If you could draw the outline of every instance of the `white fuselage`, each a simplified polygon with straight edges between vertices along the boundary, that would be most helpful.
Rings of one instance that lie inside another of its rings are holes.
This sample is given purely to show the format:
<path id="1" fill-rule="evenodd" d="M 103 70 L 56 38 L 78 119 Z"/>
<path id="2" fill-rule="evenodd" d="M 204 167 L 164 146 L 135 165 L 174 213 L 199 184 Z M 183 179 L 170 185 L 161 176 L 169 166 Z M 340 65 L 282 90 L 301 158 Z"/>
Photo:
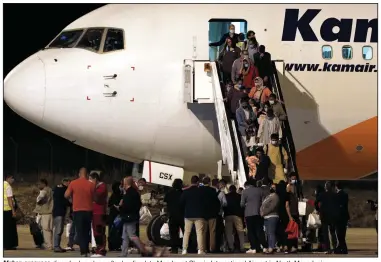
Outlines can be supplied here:
<path id="1" fill-rule="evenodd" d="M 227 18 L 246 19 L 249 29 L 253 29 L 260 44 L 264 44 L 274 59 L 283 60 L 287 63 L 323 63 L 377 64 L 377 43 L 369 43 L 370 33 L 366 44 L 373 47 L 373 61 L 364 61 L 361 56 L 361 49 L 366 43 L 349 43 L 330 42 L 335 56 L 329 61 L 323 60 L 321 50 L 324 44 L 319 33 L 320 26 L 324 20 L 330 17 L 359 19 L 363 18 L 370 19 L 377 18 L 377 5 L 301 5 L 208 5 L 193 4 L 185 5 L 107 5 L 80 18 L 69 25 L 64 30 L 94 27 L 110 27 L 124 29 L 125 49 L 108 53 L 100 54 L 79 48 L 48 49 L 37 52 L 19 65 L 6 77 L 4 92 L 6 102 L 13 110 L 36 125 L 87 148 L 129 161 L 140 162 L 144 159 L 181 167 L 189 171 L 212 174 L 217 173 L 217 161 L 221 159 L 221 151 L 215 113 L 213 103 L 194 107 L 183 102 L 183 59 L 192 59 L 195 37 L 197 60 L 209 60 L 208 31 L 208 21 L 213 18 Z M 280 80 L 297 153 L 343 130 L 377 116 L 377 74 L 372 73 L 328 72 L 305 72 L 289 72 Z M 298 32 L 294 42 L 286 42 L 281 40 L 286 7 L 300 9 L 300 16 L 308 8 L 323 9 L 310 24 L 319 40 L 318 42 L 303 42 Z M 355 53 L 351 61 L 344 61 L 341 56 L 342 45 L 351 45 Z M 103 94 L 106 85 L 118 94 L 114 97 L 108 97 Z M 319 174 L 323 174 L 333 166 L 321 164 Z M 307 178 L 320 179 L 313 171 Z M 115 74 L 117 78 L 109 80 L 103 77 Z M 337 171 L 345 178 L 345 169 Z M 343 152 L 344 156 L 351 154 L 346 148 Z M 358 177 L 368 175 L 359 170 Z"/>

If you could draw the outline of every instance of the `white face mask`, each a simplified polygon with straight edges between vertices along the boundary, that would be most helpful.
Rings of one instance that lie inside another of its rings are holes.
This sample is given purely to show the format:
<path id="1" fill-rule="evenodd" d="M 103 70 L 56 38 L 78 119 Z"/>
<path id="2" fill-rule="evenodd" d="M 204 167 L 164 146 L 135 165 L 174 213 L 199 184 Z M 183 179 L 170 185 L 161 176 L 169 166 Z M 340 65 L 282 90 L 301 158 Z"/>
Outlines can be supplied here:
<path id="1" fill-rule="evenodd" d="M 291 180 L 291 184 L 296 184 L 296 180 Z"/>
<path id="2" fill-rule="evenodd" d="M 277 143 L 277 141 L 276 140 L 272 140 L 271 143 L 272 145 L 276 145 Z"/>
<path id="3" fill-rule="evenodd" d="M 144 187 L 143 186 L 139 186 L 138 188 L 140 191 L 144 189 Z"/>
<path id="4" fill-rule="evenodd" d="M 235 30 L 234 29 L 230 29 L 229 33 L 230 31 L 230 34 L 234 34 L 235 32 Z"/>
<path id="5" fill-rule="evenodd" d="M 269 100 L 269 102 L 271 105 L 275 103 L 275 101 L 271 100 Z"/>

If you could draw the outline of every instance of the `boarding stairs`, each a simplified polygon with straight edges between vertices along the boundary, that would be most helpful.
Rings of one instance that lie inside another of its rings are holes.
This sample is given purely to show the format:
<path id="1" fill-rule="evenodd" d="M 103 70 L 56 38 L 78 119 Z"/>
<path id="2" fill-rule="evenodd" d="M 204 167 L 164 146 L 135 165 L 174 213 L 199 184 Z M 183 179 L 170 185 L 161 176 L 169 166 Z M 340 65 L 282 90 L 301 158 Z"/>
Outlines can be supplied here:
<path id="1" fill-rule="evenodd" d="M 224 101 L 224 95 L 222 91 L 219 73 L 216 63 L 203 60 L 184 60 L 184 103 L 202 104 L 207 103 L 214 104 L 218 126 L 220 142 L 222 154 L 222 164 L 225 168 L 226 172 L 224 172 L 224 168 L 219 168 L 220 176 L 224 178 L 231 178 L 227 181 L 242 188 L 247 179 L 247 168 L 242 151 L 240 139 L 236 125 L 234 120 L 229 119 Z"/>

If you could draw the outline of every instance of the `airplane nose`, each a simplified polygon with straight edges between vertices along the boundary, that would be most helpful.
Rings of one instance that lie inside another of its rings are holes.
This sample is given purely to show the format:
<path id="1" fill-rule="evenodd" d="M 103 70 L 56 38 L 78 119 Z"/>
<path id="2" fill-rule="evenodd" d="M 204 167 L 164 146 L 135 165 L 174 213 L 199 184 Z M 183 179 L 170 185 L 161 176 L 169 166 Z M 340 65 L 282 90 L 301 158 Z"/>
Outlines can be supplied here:
<path id="1" fill-rule="evenodd" d="M 4 99 L 8 106 L 19 115 L 33 123 L 37 124 L 41 122 L 43 117 L 45 100 L 45 78 L 46 80 L 44 64 L 37 55 L 32 55 L 17 66 L 8 74 L 4 80 Z"/>

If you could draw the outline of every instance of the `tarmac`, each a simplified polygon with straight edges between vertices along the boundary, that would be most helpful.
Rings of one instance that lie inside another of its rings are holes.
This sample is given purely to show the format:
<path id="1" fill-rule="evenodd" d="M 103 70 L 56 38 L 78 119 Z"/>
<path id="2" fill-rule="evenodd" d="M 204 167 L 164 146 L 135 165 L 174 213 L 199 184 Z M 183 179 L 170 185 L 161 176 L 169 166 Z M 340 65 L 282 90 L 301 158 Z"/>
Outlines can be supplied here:
<path id="1" fill-rule="evenodd" d="M 377 257 L 377 234 L 374 228 L 349 228 L 347 232 L 347 243 L 349 251 L 349 255 L 336 255 L 332 254 L 328 255 L 321 253 L 304 253 L 300 252 L 296 255 L 292 254 L 276 253 L 271 255 L 261 254 L 236 254 L 238 253 L 231 254 L 227 253 L 217 254 L 207 254 L 201 257 L 229 258 L 232 257 L 310 257 L 348 257 L 346 258 L 355 257 Z M 55 253 L 52 251 L 36 249 L 31 235 L 27 226 L 19 226 L 18 231 L 19 245 L 18 250 L 4 251 L 4 257 L 11 258 L 37 258 L 79 257 L 79 252 L 77 247 L 76 251 L 61 253 Z M 106 257 L 117 257 L 121 254 L 118 252 L 108 252 Z M 146 241 L 145 227 L 141 226 L 141 232 L 142 240 Z M 182 254 L 167 254 L 164 256 L 173 257 L 184 257 Z M 66 247 L 67 240 L 65 236 L 63 236 L 62 243 L 62 247 Z M 189 254 L 185 257 L 200 257 L 198 254 Z M 128 257 L 141 257 L 137 254 L 132 254 Z"/>

